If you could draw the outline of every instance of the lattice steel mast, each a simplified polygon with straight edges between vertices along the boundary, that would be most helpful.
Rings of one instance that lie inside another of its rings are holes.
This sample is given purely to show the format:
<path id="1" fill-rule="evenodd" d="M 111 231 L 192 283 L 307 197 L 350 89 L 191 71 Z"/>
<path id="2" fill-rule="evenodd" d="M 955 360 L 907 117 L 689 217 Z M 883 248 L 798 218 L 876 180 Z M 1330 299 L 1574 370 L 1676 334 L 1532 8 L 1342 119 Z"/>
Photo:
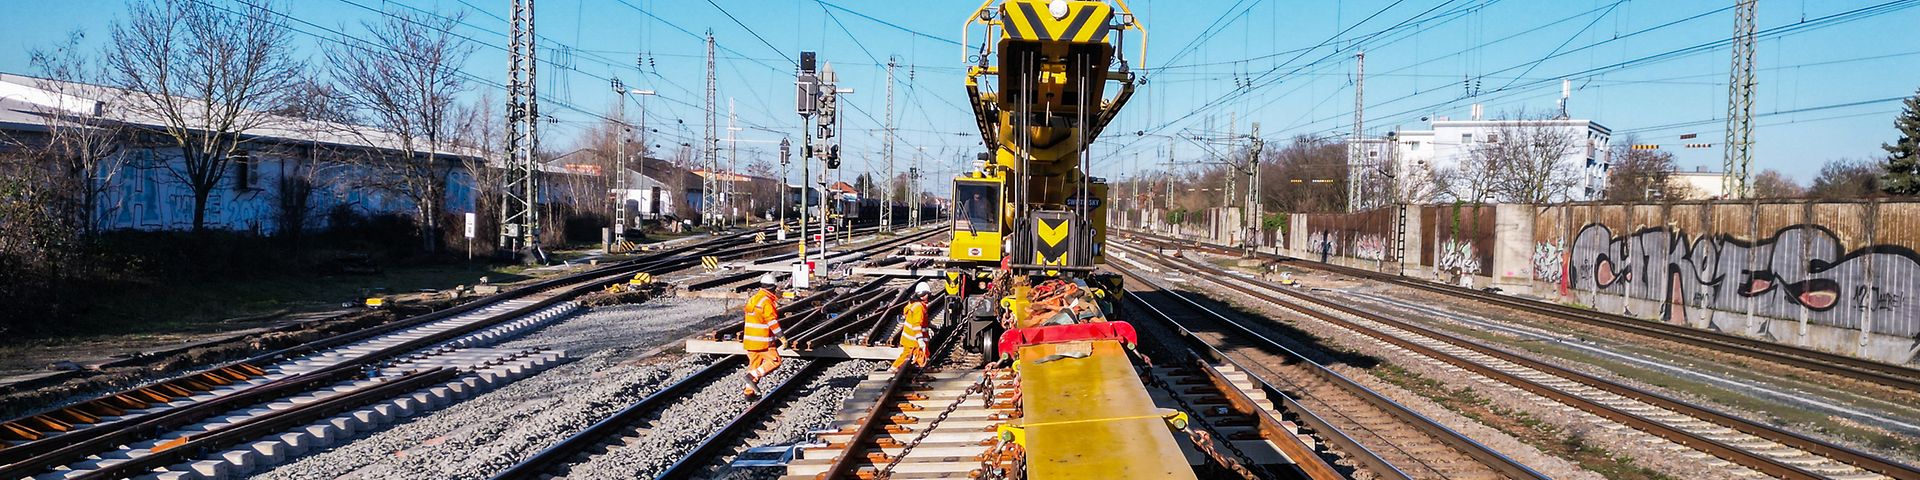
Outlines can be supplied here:
<path id="1" fill-rule="evenodd" d="M 702 210 L 704 222 L 708 224 L 717 223 L 724 213 L 720 205 L 719 165 L 718 154 L 717 115 L 717 85 L 714 54 L 715 46 L 715 37 L 709 29 L 706 33 L 706 96 L 705 111 L 706 125 L 704 142 L 702 147 L 706 161 L 708 174 L 704 176 L 702 187 Z"/>
<path id="2" fill-rule="evenodd" d="M 890 56 L 887 66 L 887 91 L 886 95 L 887 109 L 885 118 L 886 124 L 884 135 L 883 154 L 886 164 L 886 186 L 882 194 L 886 200 L 882 202 L 879 223 L 881 232 L 892 232 L 892 207 L 894 198 L 892 194 L 895 180 L 894 159 L 895 152 L 894 141 L 894 94 L 895 72 L 898 56 Z M 914 199 L 908 198 L 908 204 L 912 205 Z"/>
<path id="3" fill-rule="evenodd" d="M 1364 137 L 1364 52 L 1360 52 L 1356 54 L 1355 98 L 1354 119 L 1348 149 L 1349 158 L 1347 211 L 1352 212 L 1361 208 L 1360 195 L 1366 170 L 1366 158 L 1362 141 Z"/>
<path id="4" fill-rule="evenodd" d="M 1755 84 L 1754 63 L 1755 13 L 1758 0 L 1738 0 L 1736 7 L 1736 22 L 1733 36 L 1732 63 L 1730 71 L 1729 98 L 1724 148 L 1724 165 L 1723 188 L 1728 198 L 1744 198 L 1749 196 L 1748 185 L 1751 158 L 1753 89 Z"/>
<path id="5" fill-rule="evenodd" d="M 502 254 L 519 256 L 530 263 L 540 257 L 538 212 L 539 190 L 537 161 L 538 143 L 538 101 L 535 77 L 537 64 L 534 24 L 534 0 L 512 0 L 509 65 L 506 144 L 504 150 L 508 154 L 504 164 L 499 248 Z"/>

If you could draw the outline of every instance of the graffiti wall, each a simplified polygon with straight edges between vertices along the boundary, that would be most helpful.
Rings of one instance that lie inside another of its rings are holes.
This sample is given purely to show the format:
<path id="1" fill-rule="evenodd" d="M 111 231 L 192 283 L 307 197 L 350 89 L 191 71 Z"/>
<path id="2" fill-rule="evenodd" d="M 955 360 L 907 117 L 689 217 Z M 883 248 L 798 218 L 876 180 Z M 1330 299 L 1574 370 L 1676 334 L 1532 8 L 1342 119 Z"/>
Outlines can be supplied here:
<path id="1" fill-rule="evenodd" d="M 1612 295 L 1638 300 L 1624 305 L 1636 316 L 1775 339 L 1805 336 L 1812 326 L 1873 335 L 1853 335 L 1864 349 L 1873 336 L 1917 340 L 1909 345 L 1920 345 L 1920 307 L 1913 296 L 1920 293 L 1920 202 L 1782 203 L 1745 202 L 1650 205 L 1580 205 L 1540 208 L 1535 220 L 1533 278 L 1570 297 Z M 1807 325 L 1795 331 L 1777 331 L 1798 324 Z"/>
<path id="2" fill-rule="evenodd" d="M 1306 214 L 1306 250 L 1317 257 L 1323 254 L 1329 257 L 1348 257 L 1371 261 L 1397 261 L 1397 252 L 1392 243 L 1393 229 L 1397 216 L 1393 209 L 1380 209 L 1348 214 Z"/>
<path id="3" fill-rule="evenodd" d="M 1491 205 L 1440 205 L 1421 207 L 1420 230 L 1424 246 L 1419 264 L 1432 267 L 1441 274 L 1490 276 L 1495 228 L 1495 208 Z"/>

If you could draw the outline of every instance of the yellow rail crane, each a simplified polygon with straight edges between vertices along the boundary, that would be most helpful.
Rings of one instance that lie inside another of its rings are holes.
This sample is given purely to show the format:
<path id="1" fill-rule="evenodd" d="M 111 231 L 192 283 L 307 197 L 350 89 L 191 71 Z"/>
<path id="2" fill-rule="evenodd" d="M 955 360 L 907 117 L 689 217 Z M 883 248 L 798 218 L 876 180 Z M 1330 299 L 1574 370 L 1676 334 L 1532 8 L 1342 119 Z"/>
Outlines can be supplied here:
<path id="1" fill-rule="evenodd" d="M 978 50 L 969 50 L 966 86 L 982 139 L 990 151 L 979 156 L 974 168 L 954 180 L 954 227 L 949 247 L 949 293 L 970 300 L 972 348 L 991 351 L 997 330 L 996 304 L 1005 295 L 990 295 L 989 280 L 1020 276 L 1089 278 L 1104 259 L 1107 183 L 1088 174 L 1091 159 L 1089 147 L 1134 93 L 1136 77 L 1122 50 L 1129 31 L 1138 33 L 1136 64 L 1145 60 L 1145 30 L 1123 1 L 1073 0 L 987 0 L 964 23 L 968 39 L 979 29 L 986 34 Z"/>
<path id="2" fill-rule="evenodd" d="M 1096 270 L 1104 260 L 1107 183 L 1089 174 L 1092 158 L 1089 147 L 1132 96 L 1137 82 L 1135 68 L 1144 61 L 1145 29 L 1122 0 L 987 0 L 963 24 L 969 39 L 980 29 L 986 34 L 975 51 L 968 40 L 966 87 L 986 151 L 973 170 L 954 179 L 954 227 L 949 249 L 948 294 L 959 300 L 971 347 L 1017 370 L 1021 416 L 1000 427 L 1000 442 L 1019 444 L 1026 478 L 1194 478 L 1169 427 L 1185 428 L 1186 414 L 1157 407 L 1134 369 L 1128 352 L 1137 339 L 1131 325 L 1109 317 L 1114 297 L 1121 292 L 1119 277 Z M 1138 56 L 1129 65 L 1125 53 L 1128 32 L 1136 34 Z"/>

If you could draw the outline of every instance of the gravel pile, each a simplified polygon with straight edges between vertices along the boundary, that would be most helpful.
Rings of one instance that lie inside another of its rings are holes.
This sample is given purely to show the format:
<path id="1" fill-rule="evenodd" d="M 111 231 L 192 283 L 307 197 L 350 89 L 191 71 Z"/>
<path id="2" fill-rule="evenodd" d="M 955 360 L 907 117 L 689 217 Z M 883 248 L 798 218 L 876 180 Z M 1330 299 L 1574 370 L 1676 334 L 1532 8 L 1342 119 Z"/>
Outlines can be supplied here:
<path id="1" fill-rule="evenodd" d="M 687 336 L 731 320 L 720 302 L 710 300 L 662 298 L 645 304 L 598 308 L 503 345 L 507 347 L 546 347 L 566 350 L 576 360 L 425 416 L 421 416 L 337 448 L 255 475 L 267 479 L 369 478 L 484 478 L 517 462 L 711 362 L 711 358 L 662 354 Z"/>
<path id="2" fill-rule="evenodd" d="M 639 438 L 630 439 L 626 444 L 610 446 L 608 452 L 569 467 L 567 475 L 568 479 L 618 479 L 651 478 L 681 458 L 707 436 L 740 415 L 750 403 L 743 398 L 742 391 L 747 384 L 744 369 L 700 387 L 686 399 L 667 408 L 652 422 L 641 429 Z M 760 387 L 768 390 L 790 378 L 810 360 L 788 358 L 780 368 L 761 380 Z"/>
<path id="3" fill-rule="evenodd" d="M 737 453 L 751 448 L 789 445 L 807 440 L 807 432 L 828 428 L 834 423 L 835 415 L 847 399 L 851 397 L 856 385 L 882 366 L 884 362 L 870 361 L 848 361 L 830 367 L 817 379 L 797 392 L 798 397 L 786 403 L 775 418 L 763 422 L 734 449 Z M 709 467 L 721 470 L 713 477 L 740 480 L 777 478 L 784 475 L 784 468 L 728 469 L 721 464 Z"/>

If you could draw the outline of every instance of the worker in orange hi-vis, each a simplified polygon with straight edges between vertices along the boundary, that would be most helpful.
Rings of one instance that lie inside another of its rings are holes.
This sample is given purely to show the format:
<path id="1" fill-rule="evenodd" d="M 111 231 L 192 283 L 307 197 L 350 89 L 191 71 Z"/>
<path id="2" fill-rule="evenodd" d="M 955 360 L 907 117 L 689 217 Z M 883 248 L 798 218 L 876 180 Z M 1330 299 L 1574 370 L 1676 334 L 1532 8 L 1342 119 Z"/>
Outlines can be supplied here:
<path id="1" fill-rule="evenodd" d="M 902 349 L 900 356 L 893 362 L 889 372 L 897 371 L 911 360 L 915 366 L 925 368 L 929 355 L 928 349 L 929 345 L 928 330 L 926 322 L 926 311 L 931 295 L 931 287 L 925 282 L 917 282 L 914 287 L 911 300 L 903 309 L 903 325 L 899 342 Z"/>
<path id="2" fill-rule="evenodd" d="M 748 357 L 747 385 L 743 393 L 749 397 L 758 396 L 756 388 L 758 381 L 776 369 L 782 363 L 777 348 L 776 340 L 781 344 L 786 343 L 779 323 L 777 280 L 770 272 L 759 277 L 760 288 L 750 297 L 745 306 L 744 327 L 742 334 L 742 345 Z"/>

